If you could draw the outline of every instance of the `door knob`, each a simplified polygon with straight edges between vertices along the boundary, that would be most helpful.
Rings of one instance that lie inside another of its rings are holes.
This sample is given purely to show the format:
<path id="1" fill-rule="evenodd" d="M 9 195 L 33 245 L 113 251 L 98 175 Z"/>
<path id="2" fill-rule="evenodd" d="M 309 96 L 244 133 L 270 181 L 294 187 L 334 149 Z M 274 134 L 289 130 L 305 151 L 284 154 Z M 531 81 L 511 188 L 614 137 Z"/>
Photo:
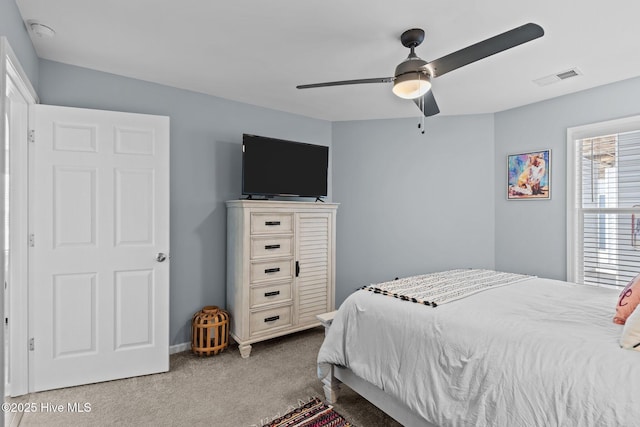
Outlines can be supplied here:
<path id="1" fill-rule="evenodd" d="M 163 262 L 167 259 L 167 255 L 163 253 L 160 253 L 156 254 L 156 261 L 159 262 Z"/>

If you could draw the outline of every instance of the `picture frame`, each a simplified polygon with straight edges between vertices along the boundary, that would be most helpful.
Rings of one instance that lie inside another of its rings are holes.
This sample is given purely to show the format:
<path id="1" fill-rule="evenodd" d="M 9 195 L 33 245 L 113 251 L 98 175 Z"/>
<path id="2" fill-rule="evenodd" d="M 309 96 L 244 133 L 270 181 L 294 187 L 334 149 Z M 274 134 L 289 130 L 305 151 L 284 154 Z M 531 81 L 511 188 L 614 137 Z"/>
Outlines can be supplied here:
<path id="1" fill-rule="evenodd" d="M 549 200 L 551 197 L 551 149 L 544 149 L 521 153 L 511 154 L 507 155 L 507 200 Z"/>

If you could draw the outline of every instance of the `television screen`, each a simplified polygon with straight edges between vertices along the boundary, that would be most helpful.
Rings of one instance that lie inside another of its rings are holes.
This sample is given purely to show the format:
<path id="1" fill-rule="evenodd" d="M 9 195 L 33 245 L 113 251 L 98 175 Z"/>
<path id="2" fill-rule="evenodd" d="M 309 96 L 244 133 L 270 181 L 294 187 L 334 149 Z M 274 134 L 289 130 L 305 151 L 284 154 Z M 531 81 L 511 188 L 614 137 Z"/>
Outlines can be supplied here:
<path id="1" fill-rule="evenodd" d="M 327 195 L 328 155 L 329 147 L 244 134 L 243 139 L 242 170 L 242 195 L 319 197 Z"/>

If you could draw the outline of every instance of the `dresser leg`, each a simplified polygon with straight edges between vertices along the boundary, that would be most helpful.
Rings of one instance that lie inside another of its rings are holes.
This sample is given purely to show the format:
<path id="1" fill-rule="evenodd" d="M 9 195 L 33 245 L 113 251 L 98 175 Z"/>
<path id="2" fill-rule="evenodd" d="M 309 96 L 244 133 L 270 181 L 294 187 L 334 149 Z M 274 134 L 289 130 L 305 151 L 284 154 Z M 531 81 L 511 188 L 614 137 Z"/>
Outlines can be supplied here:
<path id="1" fill-rule="evenodd" d="M 239 346 L 239 350 L 242 358 L 248 358 L 250 355 L 252 348 L 252 346 L 248 344 L 242 344 L 240 345 Z"/>

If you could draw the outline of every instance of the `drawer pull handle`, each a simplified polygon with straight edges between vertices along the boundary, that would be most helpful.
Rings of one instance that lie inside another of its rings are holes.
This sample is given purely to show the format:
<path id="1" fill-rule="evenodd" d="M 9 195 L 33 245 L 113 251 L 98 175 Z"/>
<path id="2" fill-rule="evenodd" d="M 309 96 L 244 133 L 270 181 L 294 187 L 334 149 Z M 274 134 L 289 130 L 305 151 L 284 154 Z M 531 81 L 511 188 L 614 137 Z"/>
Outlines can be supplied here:
<path id="1" fill-rule="evenodd" d="M 265 298 L 266 297 L 275 296 L 280 294 L 280 291 L 270 291 L 272 292 L 268 292 L 264 293 Z"/>
<path id="2" fill-rule="evenodd" d="M 271 245 L 265 245 L 265 250 L 278 249 L 282 246 L 279 244 L 273 244 Z"/>
<path id="3" fill-rule="evenodd" d="M 271 268 L 267 269 L 264 270 L 265 274 L 280 272 L 280 268 L 278 267 L 275 268 Z"/>
<path id="4" fill-rule="evenodd" d="M 278 314 L 277 316 L 269 317 L 264 319 L 265 324 L 266 323 L 276 321 L 280 319 L 280 317 Z"/>
<path id="5" fill-rule="evenodd" d="M 265 221 L 265 226 L 277 226 L 281 225 L 281 222 L 279 221 Z"/>

